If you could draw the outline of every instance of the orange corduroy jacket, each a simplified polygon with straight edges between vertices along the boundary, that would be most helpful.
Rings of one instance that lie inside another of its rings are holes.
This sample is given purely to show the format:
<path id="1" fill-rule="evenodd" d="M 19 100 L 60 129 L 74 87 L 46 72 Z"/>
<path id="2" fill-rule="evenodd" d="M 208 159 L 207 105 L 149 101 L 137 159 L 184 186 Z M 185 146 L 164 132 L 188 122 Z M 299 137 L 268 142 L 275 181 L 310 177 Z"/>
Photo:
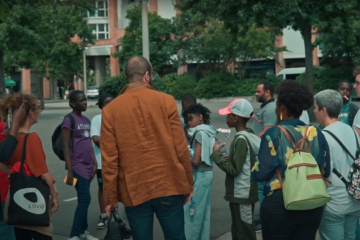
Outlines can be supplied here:
<path id="1" fill-rule="evenodd" d="M 100 144 L 102 159 L 103 193 L 106 205 L 122 202 L 126 207 L 135 206 L 155 198 L 177 195 L 188 194 L 193 191 L 193 179 L 189 152 L 183 131 L 175 100 L 172 96 L 156 91 L 151 85 L 141 82 L 134 82 L 125 86 L 117 97 L 103 109 L 100 139 Z"/>

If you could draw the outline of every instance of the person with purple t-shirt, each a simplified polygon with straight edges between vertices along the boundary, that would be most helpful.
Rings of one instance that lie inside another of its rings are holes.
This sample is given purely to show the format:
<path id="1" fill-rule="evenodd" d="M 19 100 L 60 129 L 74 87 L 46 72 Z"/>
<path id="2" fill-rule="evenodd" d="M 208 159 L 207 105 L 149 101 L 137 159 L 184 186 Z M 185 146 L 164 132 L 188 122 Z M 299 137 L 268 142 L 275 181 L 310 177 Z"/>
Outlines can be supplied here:
<path id="1" fill-rule="evenodd" d="M 96 173 L 97 165 L 90 137 L 90 122 L 88 118 L 82 115 L 82 112 L 86 111 L 87 107 L 87 99 L 83 92 L 76 90 L 71 93 L 69 99 L 69 105 L 74 110 L 70 113 L 74 120 L 74 128 L 72 129 L 70 117 L 66 116 L 65 117 L 62 124 L 63 144 L 64 158 L 65 158 L 67 173 L 67 179 L 66 184 L 72 186 L 74 178 L 78 179 L 75 186 L 77 192 L 78 204 L 75 213 L 71 232 L 69 240 L 77 240 L 81 239 L 92 240 L 99 240 L 88 233 L 87 229 L 88 227 L 87 214 L 91 199 L 90 190 L 90 184 Z"/>

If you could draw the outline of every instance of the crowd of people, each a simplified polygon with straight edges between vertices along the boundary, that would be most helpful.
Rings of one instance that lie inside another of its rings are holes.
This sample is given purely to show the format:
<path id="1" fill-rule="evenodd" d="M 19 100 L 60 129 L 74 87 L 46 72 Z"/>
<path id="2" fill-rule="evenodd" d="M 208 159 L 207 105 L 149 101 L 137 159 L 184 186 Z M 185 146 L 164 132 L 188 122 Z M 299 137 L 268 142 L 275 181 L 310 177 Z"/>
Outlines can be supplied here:
<path id="1" fill-rule="evenodd" d="M 245 99 L 236 99 L 217 112 L 226 117 L 226 125 L 237 132 L 229 147 L 219 139 L 219 130 L 211 125 L 211 111 L 189 94 L 181 100 L 182 110 L 180 115 L 174 97 L 154 90 L 151 63 L 143 57 L 135 56 L 126 63 L 125 72 L 128 83 L 115 98 L 107 94 L 101 95 L 97 104 L 103 112 L 90 120 L 82 114 L 87 108 L 87 100 L 83 91 L 72 91 L 68 102 L 73 111 L 65 116 L 61 125 L 63 152 L 67 172 L 65 183 L 76 188 L 78 202 L 68 240 L 98 240 L 88 232 L 88 211 L 91 200 L 90 187 L 91 181 L 96 177 L 98 184 L 99 221 L 96 227 L 100 229 L 107 228 L 112 209 L 118 211 L 118 203 L 123 202 L 134 240 L 153 239 L 153 221 L 156 214 L 166 239 L 210 240 L 211 196 L 215 165 L 226 174 L 224 200 L 228 202 L 232 221 L 231 232 L 233 240 L 256 239 L 256 232 L 261 232 L 264 240 L 293 239 L 314 239 L 318 231 L 322 240 L 360 240 L 360 195 L 354 173 L 359 155 L 360 109 L 350 100 L 353 87 L 360 98 L 360 66 L 354 70 L 355 84 L 340 80 L 337 90 L 323 90 L 314 96 L 306 85 L 290 80 L 284 80 L 276 91 L 277 99 L 273 98 L 276 90 L 268 80 L 257 85 L 256 100 L 262 104 L 256 114 L 251 103 Z M 18 93 L 5 96 L 0 103 L 1 117 L 11 126 L 4 131 L 5 124 L 0 124 L 0 131 L 4 132 L 0 137 L 0 189 L 2 203 L 0 229 L 0 239 L 40 240 L 52 239 L 52 216 L 59 208 L 58 193 L 46 163 L 46 158 L 40 138 L 35 132 L 30 132 L 30 128 L 37 123 L 39 114 L 43 110 L 35 96 Z M 41 215 L 48 222 L 41 226 L 32 223 L 8 225 L 9 214 L 14 212 L 14 202 L 19 203 L 19 196 L 11 190 L 16 181 L 15 174 L 23 172 L 46 184 L 49 190 L 45 207 L 48 211 Z M 294 166 L 298 168 L 314 167 L 318 173 L 307 175 L 305 180 L 312 184 L 316 182 L 318 190 L 323 186 L 330 197 L 326 204 L 306 206 L 301 209 L 291 209 L 287 203 L 289 192 L 283 187 L 291 181 Z M 312 106 L 319 127 L 311 124 L 307 112 Z M 294 160 L 302 159 L 302 155 L 311 156 L 309 162 L 292 165 Z M 260 219 L 254 219 L 255 205 L 260 202 Z M 355 188 L 350 190 L 351 183 Z"/>

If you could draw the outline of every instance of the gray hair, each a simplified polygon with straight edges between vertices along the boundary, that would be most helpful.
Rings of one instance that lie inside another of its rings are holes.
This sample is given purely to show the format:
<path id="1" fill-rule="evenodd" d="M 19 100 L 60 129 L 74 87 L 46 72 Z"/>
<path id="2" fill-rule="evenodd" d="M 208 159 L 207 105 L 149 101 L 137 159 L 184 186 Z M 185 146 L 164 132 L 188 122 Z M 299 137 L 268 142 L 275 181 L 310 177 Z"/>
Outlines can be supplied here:
<path id="1" fill-rule="evenodd" d="M 321 109 L 326 108 L 329 117 L 332 118 L 338 118 L 339 115 L 341 111 L 343 104 L 343 98 L 340 93 L 334 90 L 327 89 L 322 91 L 318 93 L 314 96 L 315 102 L 318 107 L 318 110 L 323 110 Z"/>

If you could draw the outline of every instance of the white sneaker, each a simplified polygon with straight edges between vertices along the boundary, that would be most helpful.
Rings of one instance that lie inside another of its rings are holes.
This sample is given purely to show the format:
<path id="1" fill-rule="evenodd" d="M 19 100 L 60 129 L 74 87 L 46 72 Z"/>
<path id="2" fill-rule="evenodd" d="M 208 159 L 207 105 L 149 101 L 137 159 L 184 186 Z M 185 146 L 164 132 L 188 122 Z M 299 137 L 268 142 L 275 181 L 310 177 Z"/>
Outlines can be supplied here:
<path id="1" fill-rule="evenodd" d="M 81 239 L 77 236 L 74 236 L 74 237 L 67 239 L 70 240 L 79 240 Z"/>
<path id="2" fill-rule="evenodd" d="M 100 239 L 93 237 L 95 236 L 90 235 L 90 232 L 89 231 L 85 231 L 84 233 L 80 235 L 81 240 L 82 239 L 89 240 L 98 240 Z"/>

